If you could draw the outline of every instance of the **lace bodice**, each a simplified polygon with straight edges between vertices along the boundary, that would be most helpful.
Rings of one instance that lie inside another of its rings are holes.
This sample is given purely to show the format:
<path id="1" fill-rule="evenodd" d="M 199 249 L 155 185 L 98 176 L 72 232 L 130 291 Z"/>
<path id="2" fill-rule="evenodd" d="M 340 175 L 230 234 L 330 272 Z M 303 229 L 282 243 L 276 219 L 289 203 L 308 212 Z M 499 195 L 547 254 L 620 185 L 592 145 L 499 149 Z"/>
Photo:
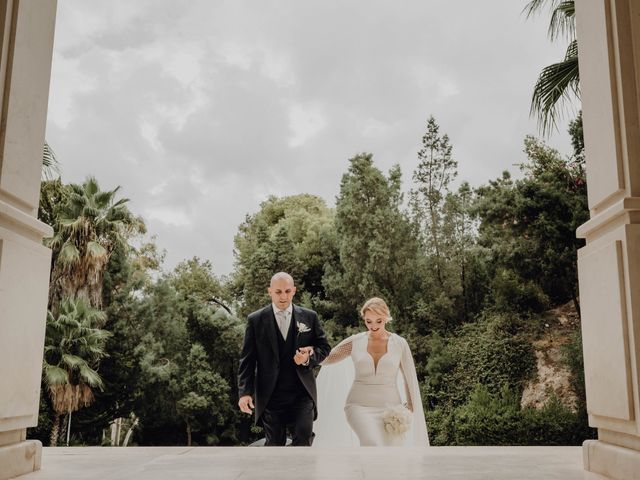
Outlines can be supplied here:
<path id="1" fill-rule="evenodd" d="M 364 332 L 347 338 L 334 347 L 321 365 L 329 365 L 351 357 L 355 370 L 355 383 L 378 385 L 396 385 L 398 372 L 401 372 L 407 401 L 407 406 L 411 411 L 413 406 L 406 376 L 401 363 L 405 353 L 404 340 L 394 334 L 390 335 L 387 345 L 387 352 L 380 357 L 376 366 L 373 356 L 368 352 L 369 332 Z"/>

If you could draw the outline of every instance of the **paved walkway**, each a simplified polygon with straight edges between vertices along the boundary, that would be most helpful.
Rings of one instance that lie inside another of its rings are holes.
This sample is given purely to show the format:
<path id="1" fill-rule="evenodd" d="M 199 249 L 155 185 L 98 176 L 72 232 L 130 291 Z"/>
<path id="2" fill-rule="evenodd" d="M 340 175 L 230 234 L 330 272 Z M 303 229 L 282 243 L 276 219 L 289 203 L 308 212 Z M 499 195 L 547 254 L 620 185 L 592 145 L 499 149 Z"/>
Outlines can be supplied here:
<path id="1" fill-rule="evenodd" d="M 21 477 L 20 480 L 118 480 L 125 479 L 148 480 L 200 479 L 215 480 L 284 480 L 292 479 L 313 480 L 429 480 L 433 479 L 462 480 L 542 479 L 582 480 L 582 447 L 436 447 L 420 449 L 371 447 L 342 449 L 255 447 L 84 447 L 70 448 L 45 448 L 43 452 L 43 470 Z"/>

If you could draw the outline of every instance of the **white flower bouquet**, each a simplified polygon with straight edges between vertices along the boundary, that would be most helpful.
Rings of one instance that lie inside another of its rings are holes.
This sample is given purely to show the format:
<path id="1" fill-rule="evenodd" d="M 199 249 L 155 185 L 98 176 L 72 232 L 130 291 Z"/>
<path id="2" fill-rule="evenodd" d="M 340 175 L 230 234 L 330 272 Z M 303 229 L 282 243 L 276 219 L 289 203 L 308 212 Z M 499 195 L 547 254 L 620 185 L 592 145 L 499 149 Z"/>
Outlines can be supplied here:
<path id="1" fill-rule="evenodd" d="M 412 418 L 412 414 L 405 406 L 398 404 L 399 405 L 389 406 L 383 413 L 382 418 L 385 430 L 389 433 L 397 435 L 403 434 L 409 430 Z"/>

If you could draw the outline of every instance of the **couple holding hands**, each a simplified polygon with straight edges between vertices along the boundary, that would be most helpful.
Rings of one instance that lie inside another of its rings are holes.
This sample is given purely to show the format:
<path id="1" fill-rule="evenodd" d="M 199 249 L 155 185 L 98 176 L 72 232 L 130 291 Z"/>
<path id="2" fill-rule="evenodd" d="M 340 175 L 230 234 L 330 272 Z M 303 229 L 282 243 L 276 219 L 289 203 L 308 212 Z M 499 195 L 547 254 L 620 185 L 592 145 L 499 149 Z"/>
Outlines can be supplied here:
<path id="1" fill-rule="evenodd" d="M 385 325 L 391 318 L 388 307 L 382 298 L 372 298 L 365 302 L 360 312 L 366 331 L 350 336 L 331 349 L 316 313 L 291 303 L 296 292 L 293 279 L 288 273 L 280 272 L 273 276 L 268 290 L 272 304 L 249 315 L 240 360 L 238 379 L 240 410 L 251 415 L 255 409 L 255 423 L 263 427 L 267 446 L 284 446 L 289 428 L 293 446 L 413 446 L 428 445 L 426 424 L 414 362 L 407 341 L 399 335 L 386 331 Z M 318 365 L 322 366 L 316 381 L 313 370 Z M 344 362 L 349 356 L 353 362 Z"/>

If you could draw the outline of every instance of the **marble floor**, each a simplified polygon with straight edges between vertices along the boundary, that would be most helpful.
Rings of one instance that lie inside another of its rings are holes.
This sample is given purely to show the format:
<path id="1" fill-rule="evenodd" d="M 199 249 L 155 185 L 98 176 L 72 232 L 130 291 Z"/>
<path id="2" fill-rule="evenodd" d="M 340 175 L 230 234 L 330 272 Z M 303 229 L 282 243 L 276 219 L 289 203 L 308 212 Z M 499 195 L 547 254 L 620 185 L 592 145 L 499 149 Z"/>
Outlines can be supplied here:
<path id="1" fill-rule="evenodd" d="M 451 480 L 501 479 L 536 480 L 548 479 L 577 480 L 582 478 L 582 447 L 436 447 L 424 449 L 378 447 L 337 449 L 242 447 L 128 447 L 77 447 L 73 448 L 43 448 L 42 470 L 19 478 L 23 480 L 116 480 L 125 479 L 148 480 L 200 479 L 217 480 L 286 480 L 290 479 L 313 480 L 406 480 L 446 479 Z"/>

